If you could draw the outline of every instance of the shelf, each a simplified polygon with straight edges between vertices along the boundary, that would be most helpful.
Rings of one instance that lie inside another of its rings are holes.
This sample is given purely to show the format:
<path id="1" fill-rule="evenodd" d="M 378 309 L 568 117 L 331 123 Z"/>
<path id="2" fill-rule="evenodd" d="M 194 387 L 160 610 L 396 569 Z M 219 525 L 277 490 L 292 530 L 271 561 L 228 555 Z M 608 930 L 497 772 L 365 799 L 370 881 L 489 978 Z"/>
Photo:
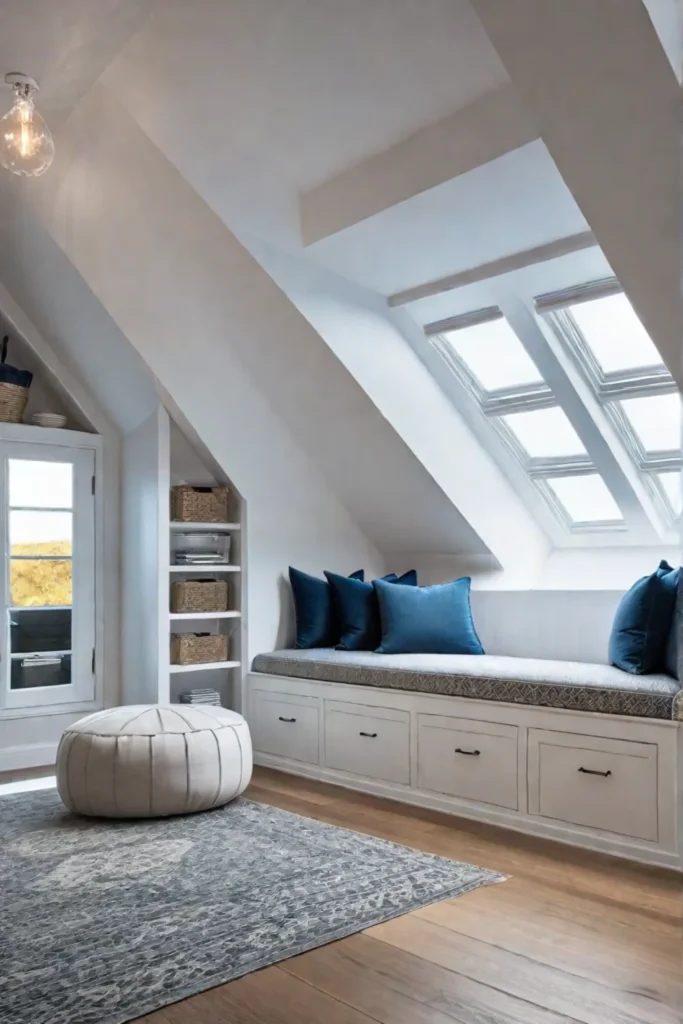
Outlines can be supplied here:
<path id="1" fill-rule="evenodd" d="M 189 572 L 194 574 L 198 572 L 208 572 L 213 574 L 218 573 L 235 573 L 241 571 L 241 566 L 233 565 L 217 564 L 219 565 L 203 565 L 199 566 L 195 565 L 191 566 L 185 565 L 173 565 L 169 566 L 169 571 L 173 573 L 185 573 Z"/>
<path id="2" fill-rule="evenodd" d="M 170 670 L 171 674 L 205 671 L 221 669 L 230 669 L 240 667 L 240 661 L 225 661 L 221 662 L 184 665 L 170 664 Z"/>
<path id="3" fill-rule="evenodd" d="M 169 613 L 170 620 L 199 619 L 234 619 L 242 617 L 239 611 L 216 611 L 212 612 L 203 612 Z"/>
<path id="4" fill-rule="evenodd" d="M 204 532 L 214 533 L 225 532 L 233 532 L 241 530 L 241 524 L 236 522 L 226 523 L 200 523 L 171 521 L 170 526 L 171 530 L 189 533 Z"/>

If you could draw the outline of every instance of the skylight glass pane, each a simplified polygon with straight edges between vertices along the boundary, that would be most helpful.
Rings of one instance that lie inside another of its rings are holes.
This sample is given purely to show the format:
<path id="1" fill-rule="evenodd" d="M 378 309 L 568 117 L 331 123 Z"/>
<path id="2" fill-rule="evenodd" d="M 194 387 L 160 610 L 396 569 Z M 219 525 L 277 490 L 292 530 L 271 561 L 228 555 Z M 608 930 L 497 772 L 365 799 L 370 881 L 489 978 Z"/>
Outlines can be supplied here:
<path id="1" fill-rule="evenodd" d="M 586 475 L 549 478 L 547 482 L 574 523 L 583 523 L 619 521 L 623 519 L 621 511 L 601 477 L 597 474 L 584 474 Z"/>
<path id="2" fill-rule="evenodd" d="M 621 406 L 640 442 L 646 452 L 679 450 L 681 446 L 681 400 L 676 392 L 622 400 Z"/>
<path id="3" fill-rule="evenodd" d="M 662 364 L 662 358 L 624 294 L 622 293 L 572 305 L 569 310 L 605 374 Z"/>
<path id="4" fill-rule="evenodd" d="M 676 516 L 680 516 L 683 509 L 683 502 L 681 470 L 658 472 L 656 475 Z"/>
<path id="5" fill-rule="evenodd" d="M 566 415 L 558 406 L 549 408 L 505 415 L 501 417 L 504 423 L 508 426 L 530 457 L 555 457 L 581 455 L 585 454 L 586 450 Z"/>
<path id="6" fill-rule="evenodd" d="M 536 366 L 513 330 L 504 318 L 447 332 L 443 336 L 475 377 L 485 391 L 529 384 L 542 383 L 542 378 Z"/>

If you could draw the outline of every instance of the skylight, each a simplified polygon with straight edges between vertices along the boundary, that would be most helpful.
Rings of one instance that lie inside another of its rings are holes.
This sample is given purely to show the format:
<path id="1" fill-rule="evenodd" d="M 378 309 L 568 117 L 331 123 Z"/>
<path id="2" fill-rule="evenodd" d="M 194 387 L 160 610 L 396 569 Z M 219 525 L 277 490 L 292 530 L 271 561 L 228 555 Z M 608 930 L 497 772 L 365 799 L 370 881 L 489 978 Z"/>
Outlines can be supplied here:
<path id="1" fill-rule="evenodd" d="M 585 448 L 565 413 L 557 406 L 548 408 L 519 412 L 500 417 L 531 458 L 567 457 L 586 454 Z"/>
<path id="2" fill-rule="evenodd" d="M 591 523 L 618 522 L 623 519 L 620 509 L 603 480 L 598 473 L 573 476 L 567 476 L 547 479 L 547 483 L 574 524 Z"/>
<path id="3" fill-rule="evenodd" d="M 674 451 L 681 448 L 681 403 L 677 392 L 666 394 L 654 394 L 649 396 L 626 399 L 621 402 L 621 406 L 640 444 L 645 452 Z"/>
<path id="4" fill-rule="evenodd" d="M 568 307 L 574 320 L 603 372 L 609 374 L 663 364 L 660 355 L 625 295 L 618 293 L 575 304 Z"/>
<path id="5" fill-rule="evenodd" d="M 465 365 L 484 391 L 489 392 L 500 389 L 542 383 L 542 378 L 535 364 L 513 330 L 504 318 L 500 317 L 486 322 L 445 332 L 441 336 Z"/>
<path id="6" fill-rule="evenodd" d="M 663 471 L 655 474 L 659 481 L 662 487 L 673 512 L 676 517 L 680 516 L 683 509 L 683 498 L 681 470 L 674 470 L 672 471 Z"/>

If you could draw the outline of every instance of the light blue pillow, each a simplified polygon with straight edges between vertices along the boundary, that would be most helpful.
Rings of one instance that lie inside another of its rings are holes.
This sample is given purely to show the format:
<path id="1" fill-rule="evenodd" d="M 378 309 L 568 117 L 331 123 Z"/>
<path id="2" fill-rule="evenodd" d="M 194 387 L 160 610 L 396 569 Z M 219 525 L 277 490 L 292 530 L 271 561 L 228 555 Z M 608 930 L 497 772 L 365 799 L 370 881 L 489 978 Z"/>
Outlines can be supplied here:
<path id="1" fill-rule="evenodd" d="M 671 567 L 666 561 L 662 561 L 655 572 L 636 581 L 622 599 L 616 611 L 609 642 L 609 662 L 629 674 L 646 674 L 665 671 L 667 637 L 672 626 L 679 574 L 679 570 Z"/>
<path id="2" fill-rule="evenodd" d="M 382 628 L 381 644 L 377 649 L 377 653 L 392 654 L 406 653 L 485 654 L 476 631 L 472 617 L 470 603 L 470 577 L 464 577 L 448 583 L 427 587 L 397 586 L 381 580 L 373 581 L 379 603 Z"/>

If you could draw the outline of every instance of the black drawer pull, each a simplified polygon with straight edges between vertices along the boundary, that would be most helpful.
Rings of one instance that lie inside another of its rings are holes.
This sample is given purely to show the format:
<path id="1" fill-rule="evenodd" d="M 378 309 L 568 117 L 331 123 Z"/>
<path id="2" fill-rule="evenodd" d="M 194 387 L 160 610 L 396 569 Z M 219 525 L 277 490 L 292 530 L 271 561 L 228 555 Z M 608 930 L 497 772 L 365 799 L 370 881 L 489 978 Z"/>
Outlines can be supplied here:
<path id="1" fill-rule="evenodd" d="M 359 734 L 360 736 L 370 738 L 376 738 L 378 734 L 376 732 L 374 733 L 370 733 L 362 731 Z"/>
<path id="2" fill-rule="evenodd" d="M 578 770 L 581 773 L 597 776 L 608 777 L 612 774 L 611 770 L 603 771 L 588 769 L 583 767 L 579 767 Z"/>
<path id="3" fill-rule="evenodd" d="M 459 748 L 455 748 L 455 753 L 470 756 L 480 756 L 481 752 L 478 750 L 466 750 Z"/>
<path id="4" fill-rule="evenodd" d="M 281 716 L 279 716 L 279 721 L 289 723 L 294 723 L 296 722 L 296 718 L 288 718 Z"/>

